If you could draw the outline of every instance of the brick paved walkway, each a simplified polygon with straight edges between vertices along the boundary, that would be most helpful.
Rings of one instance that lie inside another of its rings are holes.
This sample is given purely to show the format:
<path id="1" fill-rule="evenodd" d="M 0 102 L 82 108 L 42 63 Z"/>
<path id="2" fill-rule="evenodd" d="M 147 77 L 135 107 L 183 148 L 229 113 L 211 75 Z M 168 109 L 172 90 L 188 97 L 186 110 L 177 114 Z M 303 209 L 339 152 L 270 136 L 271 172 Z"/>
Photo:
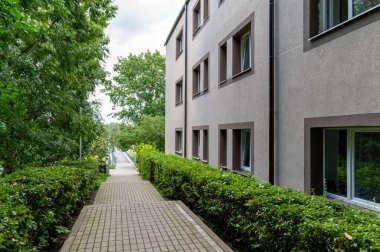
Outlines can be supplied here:
<path id="1" fill-rule="evenodd" d="M 117 162 L 116 169 L 110 171 L 111 175 L 98 191 L 94 204 L 84 207 L 61 251 L 162 251 L 232 251 L 180 201 L 168 201 L 162 198 L 150 182 L 141 180 L 134 166 L 121 152 L 117 152 Z"/>

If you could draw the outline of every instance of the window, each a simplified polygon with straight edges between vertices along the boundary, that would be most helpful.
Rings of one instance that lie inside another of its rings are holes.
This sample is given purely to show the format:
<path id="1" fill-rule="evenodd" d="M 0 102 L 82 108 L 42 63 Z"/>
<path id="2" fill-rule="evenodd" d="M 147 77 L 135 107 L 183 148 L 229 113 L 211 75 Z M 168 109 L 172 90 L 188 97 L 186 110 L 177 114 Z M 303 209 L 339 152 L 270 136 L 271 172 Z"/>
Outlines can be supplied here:
<path id="1" fill-rule="evenodd" d="M 207 57 L 204 61 L 204 67 L 203 84 L 203 91 L 208 90 L 209 82 L 209 68 L 208 59 Z"/>
<path id="2" fill-rule="evenodd" d="M 311 13 L 315 13 L 310 16 L 314 17 L 318 16 L 319 21 L 317 25 L 318 26 L 313 29 L 315 33 L 311 35 L 316 35 L 316 30 L 321 33 L 334 27 L 345 21 L 351 19 L 356 16 L 377 6 L 380 5 L 380 0 L 370 0 L 372 1 L 364 0 L 319 0 L 316 4 L 312 5 Z"/>
<path id="3" fill-rule="evenodd" d="M 234 129 L 233 132 L 233 169 L 236 170 L 251 172 L 251 134 L 249 129 Z"/>
<path id="4" fill-rule="evenodd" d="M 201 89 L 201 80 L 200 65 L 199 65 L 193 69 L 193 96 L 198 95 L 200 93 Z"/>
<path id="5" fill-rule="evenodd" d="M 241 41 L 241 56 L 240 54 L 241 62 L 241 72 L 242 72 L 250 68 L 251 66 L 251 62 L 250 53 L 251 49 L 250 42 L 250 32 L 249 32 L 242 36 Z"/>
<path id="6" fill-rule="evenodd" d="M 209 84 L 209 53 L 208 53 L 198 61 L 193 67 L 193 73 L 192 78 L 193 76 L 193 98 L 196 98 L 201 96 L 207 93 L 208 92 Z"/>
<path id="7" fill-rule="evenodd" d="M 183 102 L 183 81 L 182 79 L 176 83 L 176 105 L 177 105 Z"/>
<path id="8" fill-rule="evenodd" d="M 176 130 L 175 135 L 175 152 L 178 154 L 182 154 L 182 150 L 183 146 L 182 141 L 182 130 Z"/>
<path id="9" fill-rule="evenodd" d="M 208 130 L 203 130 L 203 161 L 208 161 L 208 151 L 209 147 L 208 140 Z"/>
<path id="10" fill-rule="evenodd" d="M 207 163 L 208 161 L 208 133 L 209 127 L 208 125 L 204 125 L 202 126 L 193 126 L 192 129 L 192 157 L 197 160 L 202 161 Z"/>
<path id="11" fill-rule="evenodd" d="M 227 130 L 220 130 L 219 135 L 219 165 L 223 167 L 226 167 L 227 165 Z"/>
<path id="12" fill-rule="evenodd" d="M 324 140 L 324 172 L 325 184 L 328 194 L 333 197 L 338 197 L 368 205 L 370 203 L 380 210 L 380 129 L 366 128 L 349 128 L 347 129 L 325 129 Z"/>
<path id="13" fill-rule="evenodd" d="M 241 162 L 240 160 L 241 166 L 241 170 L 248 171 L 250 172 L 251 170 L 250 151 L 251 146 L 250 139 L 250 130 L 242 130 L 241 135 L 241 150 L 240 148 L 241 154 Z"/>
<path id="14" fill-rule="evenodd" d="M 209 0 L 203 0 L 204 2 L 203 1 L 204 9 L 204 16 L 203 20 L 205 21 L 209 16 Z"/>
<path id="15" fill-rule="evenodd" d="M 227 43 L 225 43 L 220 46 L 219 55 L 219 82 L 222 83 L 226 81 L 227 79 Z"/>
<path id="16" fill-rule="evenodd" d="M 201 13 L 200 6 L 201 8 L 200 0 L 199 0 L 195 6 L 193 10 L 193 34 L 196 34 L 201 25 Z"/>
<path id="17" fill-rule="evenodd" d="M 176 42 L 176 53 L 177 59 L 178 57 L 183 51 L 183 30 L 181 30 L 181 31 L 177 37 Z"/>
<path id="18" fill-rule="evenodd" d="M 200 139 L 201 141 L 200 134 L 200 130 L 193 130 L 193 152 L 192 154 L 193 158 L 197 158 L 198 160 L 200 157 L 200 144 L 201 146 Z"/>
<path id="19" fill-rule="evenodd" d="M 252 54 L 251 45 L 252 41 L 251 36 L 251 23 L 246 24 L 241 30 L 234 35 L 233 40 L 233 75 L 236 75 L 246 71 L 250 69 L 251 67 L 251 52 Z"/>

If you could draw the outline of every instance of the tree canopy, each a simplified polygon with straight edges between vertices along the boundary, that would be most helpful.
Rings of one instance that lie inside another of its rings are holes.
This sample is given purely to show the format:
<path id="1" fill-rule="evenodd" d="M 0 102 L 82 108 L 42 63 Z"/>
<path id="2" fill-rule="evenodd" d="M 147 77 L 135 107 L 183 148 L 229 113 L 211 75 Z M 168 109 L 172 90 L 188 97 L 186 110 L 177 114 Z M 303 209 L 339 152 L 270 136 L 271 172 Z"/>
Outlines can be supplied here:
<path id="1" fill-rule="evenodd" d="M 104 30 L 110 19 L 116 14 L 116 8 L 110 0 L 3 0 L 0 3 L 0 161 L 8 172 L 17 167 L 29 164 L 46 164 L 68 155 L 76 155 L 79 136 L 83 137 L 85 144 L 94 141 L 101 130 L 100 119 L 98 115 L 96 103 L 89 102 L 88 98 L 98 84 L 105 84 L 107 75 L 101 65 L 107 55 L 108 39 L 105 35 Z M 84 108 L 83 112 L 79 113 L 80 107 Z"/>
<path id="2" fill-rule="evenodd" d="M 114 114 L 120 119 L 126 122 L 138 122 L 142 115 L 155 116 L 163 116 L 165 111 L 165 58 L 157 51 L 153 52 L 148 51 L 139 55 L 134 55 L 130 54 L 127 58 L 119 58 L 118 63 L 113 67 L 116 73 L 113 84 L 112 82 L 107 83 L 105 90 L 110 97 L 114 105 L 121 107 L 121 110 Z"/>
<path id="3" fill-rule="evenodd" d="M 164 151 L 165 135 L 165 120 L 164 116 L 151 116 L 143 115 L 137 123 L 123 124 L 120 125 L 116 133 L 115 140 L 116 145 L 124 150 L 128 150 L 135 145 L 142 143 L 150 144 L 155 146 L 159 150 Z"/>

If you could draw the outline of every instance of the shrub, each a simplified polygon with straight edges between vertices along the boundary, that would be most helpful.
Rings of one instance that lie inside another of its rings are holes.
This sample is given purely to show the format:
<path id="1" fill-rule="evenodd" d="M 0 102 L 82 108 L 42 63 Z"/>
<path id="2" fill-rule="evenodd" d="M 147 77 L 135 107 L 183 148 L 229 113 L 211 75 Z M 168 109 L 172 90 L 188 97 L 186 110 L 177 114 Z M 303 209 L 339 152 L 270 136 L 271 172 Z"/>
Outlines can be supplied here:
<path id="1" fill-rule="evenodd" d="M 32 218 L 30 211 L 23 203 L 20 197 L 20 192 L 11 187 L 7 184 L 1 181 L 0 184 L 0 251 L 22 251 L 27 250 L 28 245 L 29 234 L 31 231 L 36 229 L 35 223 Z"/>
<path id="2" fill-rule="evenodd" d="M 380 251 L 380 218 L 374 213 L 359 211 L 327 200 L 320 196 L 312 196 L 287 188 L 275 186 L 208 166 L 189 159 L 185 159 L 172 155 L 166 155 L 157 151 L 153 150 L 151 146 L 138 146 L 137 151 L 137 166 L 143 177 L 153 182 L 164 196 L 176 200 L 181 200 L 198 214 L 225 239 L 229 241 L 234 247 L 242 251 L 315 251 L 338 250 L 357 251 L 361 250 L 374 251 Z"/>
<path id="3" fill-rule="evenodd" d="M 0 250 L 13 251 L 27 251 L 33 249 L 40 249 L 47 245 L 51 238 L 57 235 L 57 229 L 64 224 L 74 212 L 82 205 L 84 201 L 95 188 L 99 185 L 98 181 L 99 175 L 99 164 L 95 162 L 86 162 L 82 163 L 74 163 L 70 166 L 59 166 L 39 168 L 27 168 L 16 172 L 0 180 L 0 215 L 1 219 L 0 224 Z"/>

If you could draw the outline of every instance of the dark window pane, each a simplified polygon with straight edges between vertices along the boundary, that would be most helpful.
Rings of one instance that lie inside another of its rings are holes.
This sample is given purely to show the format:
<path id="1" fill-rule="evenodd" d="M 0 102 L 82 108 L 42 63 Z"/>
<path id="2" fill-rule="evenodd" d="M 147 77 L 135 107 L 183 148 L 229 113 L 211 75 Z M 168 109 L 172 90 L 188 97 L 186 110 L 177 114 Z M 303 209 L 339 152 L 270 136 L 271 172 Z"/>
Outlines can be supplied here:
<path id="1" fill-rule="evenodd" d="M 243 130 L 242 133 L 242 154 L 242 169 L 244 169 L 249 170 L 250 166 L 250 149 L 251 145 L 250 140 L 250 131 L 246 130 Z"/>
<path id="2" fill-rule="evenodd" d="M 242 38 L 241 45 L 242 50 L 241 55 L 242 61 L 241 63 L 242 67 L 241 71 L 244 71 L 250 68 L 250 34 L 247 34 Z"/>
<path id="3" fill-rule="evenodd" d="M 355 134 L 355 197 L 371 201 L 378 202 L 380 201 L 380 132 L 359 132 Z"/>
<path id="4" fill-rule="evenodd" d="M 325 137 L 325 181 L 327 188 L 327 192 L 335 194 L 342 196 L 347 196 L 347 130 L 326 130 Z"/>
<path id="5" fill-rule="evenodd" d="M 247 167 L 251 166 L 250 165 L 250 134 L 251 133 L 247 132 L 245 141 L 244 156 L 243 165 Z"/>

